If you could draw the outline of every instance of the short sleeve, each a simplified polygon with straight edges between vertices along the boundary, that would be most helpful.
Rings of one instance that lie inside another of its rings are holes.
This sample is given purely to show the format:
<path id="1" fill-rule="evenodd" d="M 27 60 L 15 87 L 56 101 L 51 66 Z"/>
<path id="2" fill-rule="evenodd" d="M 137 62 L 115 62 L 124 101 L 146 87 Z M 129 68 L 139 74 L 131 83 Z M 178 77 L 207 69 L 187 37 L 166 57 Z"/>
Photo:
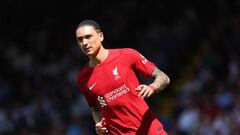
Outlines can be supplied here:
<path id="1" fill-rule="evenodd" d="M 84 84 L 83 79 L 82 81 L 80 75 L 78 75 L 76 81 L 77 81 L 77 85 L 79 89 L 83 92 L 84 96 L 87 101 L 87 102 L 90 107 L 94 107 L 97 106 L 96 100 L 93 95 L 89 92 L 88 88 L 83 86 L 83 82 Z"/>
<path id="2" fill-rule="evenodd" d="M 98 105 L 97 104 L 95 98 L 91 95 L 92 94 L 86 91 L 87 90 L 82 90 L 83 94 L 84 94 L 85 98 L 86 99 L 88 104 L 90 107 L 94 107 Z"/>
<path id="3" fill-rule="evenodd" d="M 132 56 L 130 57 L 132 66 L 134 69 L 135 70 L 140 73 L 144 76 L 146 77 L 150 77 L 153 71 L 156 66 L 156 65 L 143 56 L 142 54 L 137 51 L 133 49 L 130 49 L 128 50 L 130 55 Z"/>

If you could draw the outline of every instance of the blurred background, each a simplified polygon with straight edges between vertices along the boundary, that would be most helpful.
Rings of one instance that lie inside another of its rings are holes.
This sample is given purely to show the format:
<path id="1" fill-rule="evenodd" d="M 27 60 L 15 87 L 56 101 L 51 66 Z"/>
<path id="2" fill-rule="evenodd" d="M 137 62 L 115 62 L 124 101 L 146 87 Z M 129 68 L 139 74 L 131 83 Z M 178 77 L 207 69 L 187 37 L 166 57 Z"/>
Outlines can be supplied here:
<path id="1" fill-rule="evenodd" d="M 88 60 L 78 47 L 75 37 L 76 26 L 84 19 L 94 19 L 101 25 L 105 36 L 104 44 L 106 48 L 122 48 L 127 47 L 136 49 L 171 77 L 171 84 L 162 92 L 146 100 L 154 113 L 163 124 L 169 135 L 240 135 L 240 0 L 234 0 L 150 0 L 146 1 L 128 0 L 115 1 L 79 0 L 68 1 L 46 0 L 38 1 L 26 0 L 22 1 L 16 0 L 0 0 L 0 59 L 1 63 L 0 78 L 0 135 L 95 135 L 93 119 L 85 99 L 75 83 L 76 75 Z M 143 83 L 149 80 L 141 79 Z"/>

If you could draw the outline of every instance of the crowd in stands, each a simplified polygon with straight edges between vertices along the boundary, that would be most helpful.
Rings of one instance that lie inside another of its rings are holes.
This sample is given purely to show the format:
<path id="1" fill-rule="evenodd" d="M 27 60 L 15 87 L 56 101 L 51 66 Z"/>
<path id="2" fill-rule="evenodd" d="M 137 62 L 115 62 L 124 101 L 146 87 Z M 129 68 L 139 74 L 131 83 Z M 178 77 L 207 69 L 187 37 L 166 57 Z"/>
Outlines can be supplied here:
<path id="1" fill-rule="evenodd" d="M 171 78 L 171 84 L 163 91 L 146 100 L 165 127 L 169 135 L 240 135 L 240 129 L 240 13 L 240 3 L 236 0 L 224 0 L 178 1 L 147 1 L 125 0 L 116 2 L 110 1 L 99 1 L 95 0 L 67 2 L 57 1 L 33 1 L 1 0 L 0 5 L 0 59 L 1 63 L 0 78 L 0 135 L 95 135 L 94 122 L 86 101 L 76 84 L 76 75 L 87 62 L 87 58 L 81 51 L 77 44 L 75 37 L 75 29 L 79 22 L 85 19 L 94 19 L 101 25 L 105 36 L 104 45 L 108 48 L 122 48 L 127 47 L 136 49 L 153 62 Z M 142 78 L 142 82 L 149 82 Z"/>

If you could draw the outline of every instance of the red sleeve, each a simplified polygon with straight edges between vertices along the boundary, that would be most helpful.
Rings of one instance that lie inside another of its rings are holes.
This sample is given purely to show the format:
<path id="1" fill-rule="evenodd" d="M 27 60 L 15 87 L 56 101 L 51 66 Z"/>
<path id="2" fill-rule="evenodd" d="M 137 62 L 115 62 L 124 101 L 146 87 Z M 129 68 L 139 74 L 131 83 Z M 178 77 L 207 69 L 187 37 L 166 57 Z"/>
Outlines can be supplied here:
<path id="1" fill-rule="evenodd" d="M 98 105 L 97 104 L 95 98 L 91 95 L 92 94 L 86 91 L 87 90 L 82 90 L 83 94 L 84 94 L 85 98 L 86 99 L 88 104 L 90 107 L 94 107 Z"/>
<path id="2" fill-rule="evenodd" d="M 83 92 L 84 96 L 87 101 L 87 102 L 90 107 L 94 107 L 97 106 L 96 100 L 93 95 L 89 92 L 89 90 L 86 86 L 84 82 L 84 78 L 80 73 L 77 77 L 77 85 L 82 92 Z"/>
<path id="3" fill-rule="evenodd" d="M 155 64 L 145 58 L 142 54 L 137 51 L 133 49 L 128 49 L 129 54 L 131 55 L 130 60 L 131 58 L 131 63 L 134 69 L 135 70 L 140 73 L 144 76 L 146 77 L 150 77 L 155 67 L 156 67 Z"/>

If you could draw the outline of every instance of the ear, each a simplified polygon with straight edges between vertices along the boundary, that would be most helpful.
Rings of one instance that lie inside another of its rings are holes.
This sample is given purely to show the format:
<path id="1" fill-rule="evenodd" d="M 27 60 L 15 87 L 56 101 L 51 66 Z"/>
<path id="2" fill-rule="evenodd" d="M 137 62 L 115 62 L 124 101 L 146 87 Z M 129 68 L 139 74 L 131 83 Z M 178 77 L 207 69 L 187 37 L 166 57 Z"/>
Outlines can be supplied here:
<path id="1" fill-rule="evenodd" d="M 99 35 L 101 39 L 102 42 L 104 40 L 104 36 L 102 32 L 100 32 Z"/>

